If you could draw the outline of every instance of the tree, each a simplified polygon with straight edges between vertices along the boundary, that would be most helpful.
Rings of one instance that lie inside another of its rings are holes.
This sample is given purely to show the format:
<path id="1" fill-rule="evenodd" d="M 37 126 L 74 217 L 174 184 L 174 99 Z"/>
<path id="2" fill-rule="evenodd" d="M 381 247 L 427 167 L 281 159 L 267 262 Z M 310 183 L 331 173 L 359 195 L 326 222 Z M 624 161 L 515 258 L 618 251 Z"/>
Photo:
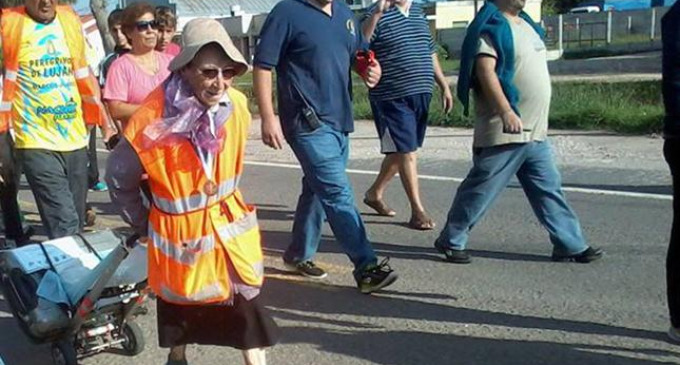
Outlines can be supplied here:
<path id="1" fill-rule="evenodd" d="M 102 39 L 105 50 L 107 54 L 112 52 L 115 46 L 115 43 L 108 29 L 108 25 L 107 0 L 90 0 L 90 8 L 92 13 L 95 18 L 96 23 Z"/>

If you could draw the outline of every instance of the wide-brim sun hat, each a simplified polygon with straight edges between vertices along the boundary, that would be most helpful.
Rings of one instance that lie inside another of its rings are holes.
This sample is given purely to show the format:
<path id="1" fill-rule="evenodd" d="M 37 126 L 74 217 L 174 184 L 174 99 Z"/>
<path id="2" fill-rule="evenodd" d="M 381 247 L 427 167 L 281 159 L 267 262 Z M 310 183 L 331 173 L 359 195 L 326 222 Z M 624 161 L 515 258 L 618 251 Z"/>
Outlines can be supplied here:
<path id="1" fill-rule="evenodd" d="M 249 71 L 251 67 L 238 49 L 233 43 L 226 29 L 216 20 L 209 18 L 198 18 L 190 21 L 185 25 L 182 34 L 182 50 L 170 63 L 168 69 L 172 72 L 178 71 L 189 64 L 193 60 L 200 49 L 209 44 L 214 43 L 218 44 L 224 51 L 229 58 L 240 66 L 237 77 Z"/>

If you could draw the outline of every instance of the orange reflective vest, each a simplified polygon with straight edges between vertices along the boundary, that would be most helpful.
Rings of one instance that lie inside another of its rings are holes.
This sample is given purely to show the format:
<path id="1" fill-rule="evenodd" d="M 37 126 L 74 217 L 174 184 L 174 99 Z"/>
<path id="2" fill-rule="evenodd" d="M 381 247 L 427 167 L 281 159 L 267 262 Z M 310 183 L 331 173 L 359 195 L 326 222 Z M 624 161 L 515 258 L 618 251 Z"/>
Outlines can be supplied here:
<path id="1" fill-rule="evenodd" d="M 213 180 L 217 185 L 216 195 L 206 195 L 205 184 L 209 181 L 203 169 L 200 158 L 189 139 L 170 144 L 144 148 L 144 128 L 161 118 L 164 107 L 164 91 L 162 85 L 152 92 L 128 123 L 124 135 L 138 155 L 149 179 L 152 201 L 149 217 L 148 278 L 150 287 L 164 300 L 178 304 L 211 303 L 222 302 L 230 298 L 233 289 L 230 275 L 234 273 L 247 285 L 258 287 L 262 285 L 264 271 L 259 229 L 254 207 L 246 204 L 237 186 L 243 170 L 244 154 L 250 120 L 246 97 L 231 87 L 227 91 L 234 108 L 231 117 L 223 126 L 225 139 L 222 150 L 213 158 Z"/>
<path id="2" fill-rule="evenodd" d="M 76 83 L 82 100 L 83 118 L 87 124 L 96 125 L 102 125 L 106 120 L 105 110 L 101 100 L 101 94 L 97 82 L 88 65 L 85 50 L 85 43 L 80 19 L 70 6 L 57 6 L 56 13 L 56 19 L 61 25 L 71 57 Z M 27 16 L 24 6 L 2 10 L 0 21 L 0 30 L 2 38 L 2 50 L 5 72 L 2 99 L 0 103 L 0 132 L 6 131 L 9 127 L 12 117 L 12 105 L 17 87 L 17 79 L 19 68 L 19 54 L 22 37 L 23 23 Z"/>

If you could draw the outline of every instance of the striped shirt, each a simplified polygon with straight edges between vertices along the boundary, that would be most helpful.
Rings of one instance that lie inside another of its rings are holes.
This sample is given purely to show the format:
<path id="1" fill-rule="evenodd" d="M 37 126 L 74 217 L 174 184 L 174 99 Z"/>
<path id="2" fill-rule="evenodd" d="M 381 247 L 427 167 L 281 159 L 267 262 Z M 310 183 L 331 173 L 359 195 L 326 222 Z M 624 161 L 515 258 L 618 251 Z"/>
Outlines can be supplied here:
<path id="1" fill-rule="evenodd" d="M 386 100 L 424 93 L 432 93 L 434 81 L 434 70 L 432 56 L 435 51 L 435 45 L 430 32 L 428 22 L 419 4 L 412 3 L 407 15 L 403 13 L 396 7 L 392 7 L 383 14 L 378 22 L 370 43 L 370 49 L 374 51 L 382 69 L 382 78 L 376 87 L 370 90 L 370 97 L 375 100 Z M 376 4 L 368 9 L 362 20 L 367 20 L 371 15 Z"/>

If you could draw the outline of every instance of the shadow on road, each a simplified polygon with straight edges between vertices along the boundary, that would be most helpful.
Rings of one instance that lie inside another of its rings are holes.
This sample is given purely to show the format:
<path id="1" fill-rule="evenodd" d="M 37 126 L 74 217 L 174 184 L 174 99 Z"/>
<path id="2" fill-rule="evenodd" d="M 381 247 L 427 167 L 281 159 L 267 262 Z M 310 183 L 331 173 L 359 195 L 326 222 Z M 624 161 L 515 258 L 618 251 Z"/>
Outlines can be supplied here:
<path id="1" fill-rule="evenodd" d="M 388 256 L 396 258 L 415 260 L 442 261 L 434 249 L 410 246 L 404 246 L 396 244 L 392 244 L 372 242 L 373 247 L 379 256 Z M 291 240 L 289 232 L 271 231 L 261 230 L 264 248 L 267 250 L 282 252 L 287 248 Z M 322 236 L 319 246 L 318 252 L 335 253 L 344 253 L 336 242 L 334 237 L 328 236 Z"/>
<path id="2" fill-rule="evenodd" d="M 359 295 L 353 287 L 322 285 L 306 281 L 294 282 L 269 276 L 263 294 L 263 299 L 277 320 L 288 322 L 282 329 L 282 343 L 295 350 L 295 344 L 310 344 L 317 352 L 342 355 L 357 359 L 363 363 L 398 365 L 426 364 L 431 365 L 486 365 L 552 365 L 556 364 L 623 365 L 650 365 L 664 362 L 633 358 L 643 356 L 680 357 L 678 352 L 656 348 L 632 348 L 605 344 L 557 343 L 547 341 L 508 339 L 512 334 L 502 332 L 504 328 L 535 330 L 534 335 L 546 330 L 590 335 L 628 337 L 639 339 L 664 341 L 664 333 L 579 321 L 538 317 L 454 307 L 456 298 L 447 295 L 414 293 L 388 290 L 372 296 Z M 31 345 L 13 319 L 4 315 L 9 312 L 5 303 L 0 300 L 0 312 L 4 313 L 0 321 L 0 353 L 8 365 L 21 364 L 51 364 L 48 345 Z M 480 335 L 485 326 L 498 326 L 502 328 Z M 478 331 L 473 335 L 464 335 L 468 326 L 474 326 Z M 424 302 L 431 299 L 446 300 L 448 304 Z M 276 274 L 278 270 L 267 267 L 267 272 Z M 380 323 L 390 323 L 390 330 Z M 505 336 L 506 338 L 487 338 L 492 336 Z"/>
<path id="3" fill-rule="evenodd" d="M 431 246 L 422 247 L 406 243 L 386 243 L 373 241 L 372 245 L 378 255 L 410 260 L 443 261 L 442 256 Z M 547 262 L 551 259 L 547 256 L 518 253 L 481 250 L 469 250 L 474 257 L 481 257 L 501 260 L 535 262 Z M 264 249 L 281 252 L 285 251 L 291 241 L 291 232 L 261 230 Z M 262 221 L 268 220 L 287 221 L 292 221 L 294 212 L 286 210 L 273 210 L 259 208 L 258 213 L 258 219 Z M 333 236 L 323 235 L 317 252 L 336 253 L 344 253 Z M 365 224 L 379 224 L 401 226 L 405 226 L 405 222 L 393 221 L 374 220 L 369 221 L 365 220 Z"/>
<path id="4" fill-rule="evenodd" d="M 410 365 L 415 364 L 447 365 L 458 364 L 598 364 L 637 365 L 662 363 L 631 358 L 643 354 L 659 356 L 679 356 L 675 352 L 653 349 L 632 349 L 622 347 L 572 343 L 557 343 L 543 341 L 496 339 L 448 334 L 444 327 L 454 326 L 463 331 L 466 325 L 498 326 L 537 330 L 551 330 L 575 333 L 663 340 L 663 333 L 577 321 L 535 317 L 462 308 L 402 298 L 403 294 L 387 291 L 379 295 L 365 296 L 357 294 L 354 288 L 324 286 L 290 282 L 270 277 L 264 291 L 265 301 L 278 319 L 304 323 L 304 327 L 295 325 L 284 327 L 282 341 L 286 344 L 311 344 L 320 351 L 339 354 L 378 364 Z M 376 323 L 376 319 L 399 322 L 396 326 L 415 330 L 387 330 L 379 325 L 367 326 L 366 323 Z M 430 321 L 437 323 L 432 332 L 422 332 L 422 323 L 416 326 L 415 321 Z M 354 322 L 352 317 L 360 317 L 364 321 Z M 340 328 L 319 328 L 333 326 Z"/>

